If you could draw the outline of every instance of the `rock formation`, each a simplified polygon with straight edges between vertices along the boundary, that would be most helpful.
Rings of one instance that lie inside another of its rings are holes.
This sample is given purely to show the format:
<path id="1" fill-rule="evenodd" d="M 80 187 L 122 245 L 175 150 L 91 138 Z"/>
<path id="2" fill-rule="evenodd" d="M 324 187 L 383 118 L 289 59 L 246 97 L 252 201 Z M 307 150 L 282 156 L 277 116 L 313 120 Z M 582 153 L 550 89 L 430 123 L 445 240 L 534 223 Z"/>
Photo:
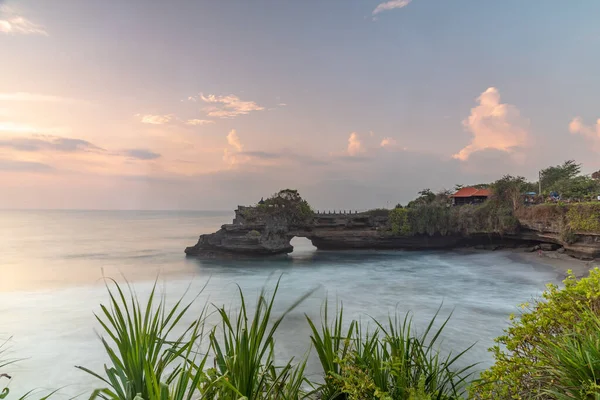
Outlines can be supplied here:
<path id="1" fill-rule="evenodd" d="M 561 239 L 559 228 L 534 221 L 523 221 L 518 232 L 502 235 L 483 232 L 457 233 L 442 235 L 409 235 L 393 234 L 390 228 L 389 212 L 385 210 L 376 210 L 360 213 L 351 213 L 315 214 L 297 192 L 292 190 L 284 190 L 254 207 L 238 206 L 233 223 L 224 225 L 215 233 L 201 235 L 197 244 L 184 250 L 187 255 L 205 258 L 240 257 L 260 257 L 293 252 L 293 246 L 289 243 L 293 237 L 307 237 L 317 249 L 328 250 L 363 249 L 402 249 L 411 250 L 444 249 L 471 246 L 496 249 L 502 246 L 532 246 L 545 243 L 563 246 L 567 253 L 579 258 L 592 258 L 600 256 L 600 234 L 577 235 L 576 241 L 570 244 L 564 243 Z"/>

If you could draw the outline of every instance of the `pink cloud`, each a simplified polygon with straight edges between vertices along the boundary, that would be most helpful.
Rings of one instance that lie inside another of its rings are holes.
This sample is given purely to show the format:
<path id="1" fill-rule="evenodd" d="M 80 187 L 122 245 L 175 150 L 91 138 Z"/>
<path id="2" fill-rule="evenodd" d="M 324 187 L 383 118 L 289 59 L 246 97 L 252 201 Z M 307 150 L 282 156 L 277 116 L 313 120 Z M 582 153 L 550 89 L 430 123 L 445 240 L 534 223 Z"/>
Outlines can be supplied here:
<path id="1" fill-rule="evenodd" d="M 477 98 L 479 104 L 471 110 L 470 116 L 463 121 L 464 128 L 473 135 L 471 142 L 452 157 L 461 160 L 467 160 L 473 153 L 484 150 L 499 150 L 510 153 L 521 147 L 527 146 L 530 140 L 529 121 L 521 116 L 519 111 L 514 105 L 502 103 L 498 90 L 491 86 Z"/>
<path id="2" fill-rule="evenodd" d="M 591 126 L 586 125 L 581 117 L 575 117 L 569 124 L 569 130 L 571 134 L 576 134 L 580 135 L 584 137 L 592 142 L 596 151 L 600 151 L 600 119 L 597 120 L 595 125 Z"/>
<path id="3" fill-rule="evenodd" d="M 348 142 L 347 151 L 349 155 L 354 156 L 359 154 L 365 151 L 365 150 L 356 132 L 352 132 L 348 138 Z"/>

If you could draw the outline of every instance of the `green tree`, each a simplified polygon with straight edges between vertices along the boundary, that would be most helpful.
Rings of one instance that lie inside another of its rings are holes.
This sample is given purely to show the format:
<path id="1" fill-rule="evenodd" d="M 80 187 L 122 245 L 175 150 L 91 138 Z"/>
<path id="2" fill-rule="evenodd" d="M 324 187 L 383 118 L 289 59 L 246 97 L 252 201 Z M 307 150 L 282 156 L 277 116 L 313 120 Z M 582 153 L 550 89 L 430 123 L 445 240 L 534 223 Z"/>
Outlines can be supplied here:
<path id="1" fill-rule="evenodd" d="M 554 190 L 553 186 L 559 181 L 567 179 L 571 179 L 579 175 L 581 171 L 581 164 L 577 164 L 574 160 L 566 160 L 562 165 L 552 166 L 545 169 L 541 171 L 540 176 L 543 191 L 548 192 Z"/>
<path id="2" fill-rule="evenodd" d="M 508 204 L 512 206 L 513 210 L 517 209 L 521 203 L 521 195 L 527 188 L 528 184 L 524 177 L 519 176 L 515 177 L 510 175 L 506 175 L 492 184 L 492 188 L 494 195 L 494 201 L 504 204 Z"/>
<path id="3" fill-rule="evenodd" d="M 581 200 L 589 197 L 597 193 L 600 186 L 600 182 L 587 176 L 578 176 L 571 178 L 565 178 L 558 181 L 551 186 L 551 189 L 561 194 L 563 198 L 577 199 Z"/>

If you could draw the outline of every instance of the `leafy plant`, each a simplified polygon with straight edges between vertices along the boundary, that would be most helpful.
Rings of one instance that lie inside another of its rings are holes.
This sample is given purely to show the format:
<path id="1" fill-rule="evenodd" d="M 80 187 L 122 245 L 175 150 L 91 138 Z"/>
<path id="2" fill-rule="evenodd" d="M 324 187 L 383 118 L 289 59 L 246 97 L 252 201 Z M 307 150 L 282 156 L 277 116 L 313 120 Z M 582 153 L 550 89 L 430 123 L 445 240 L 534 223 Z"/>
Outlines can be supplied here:
<path id="1" fill-rule="evenodd" d="M 600 203 L 583 203 L 581 204 L 574 204 L 569 207 L 566 217 L 569 225 L 572 230 L 576 232 L 591 233 L 600 233 Z"/>
<path id="2" fill-rule="evenodd" d="M 529 304 L 521 305 L 524 311 L 519 318 L 511 316 L 511 326 L 505 330 L 505 334 L 495 339 L 496 345 L 490 349 L 495 359 L 495 364 L 483 373 L 478 383 L 472 386 L 471 394 L 474 399 L 503 399 L 534 398 L 543 394 L 541 389 L 549 384 L 550 380 L 544 380 L 544 370 L 549 366 L 541 347 L 549 341 L 558 341 L 573 333 L 580 333 L 586 330 L 590 314 L 582 311 L 590 309 L 597 314 L 600 310 L 600 268 L 591 269 L 589 276 L 578 280 L 571 272 L 563 282 L 565 288 L 561 289 L 556 285 L 549 284 L 541 299 Z"/>
<path id="3" fill-rule="evenodd" d="M 589 309 L 584 309 L 578 317 L 583 326 L 562 336 L 544 340 L 540 346 L 540 383 L 542 394 L 556 400 L 579 399 L 600 399 L 600 319 L 596 313 Z"/>
<path id="4" fill-rule="evenodd" d="M 400 207 L 397 207 L 389 212 L 389 221 L 391 228 L 391 232 L 395 235 L 411 235 L 412 231 L 410 224 L 408 220 L 409 209 Z"/>
<path id="5" fill-rule="evenodd" d="M 438 313 L 434 316 L 422 334 L 418 335 L 413 330 L 411 317 L 407 315 L 404 319 L 390 317 L 385 325 L 374 320 L 376 328 L 372 332 L 364 331 L 361 324 L 353 320 L 347 331 L 342 328 L 342 310 L 338 314 L 330 326 L 326 316 L 319 331 L 309 319 L 313 333 L 311 337 L 320 359 L 326 377 L 321 389 L 322 399 L 383 399 L 387 400 L 434 399 L 459 399 L 463 391 L 470 367 L 456 368 L 456 363 L 468 349 L 454 356 L 450 354 L 443 357 L 436 346 L 449 319 L 444 321 L 438 330 L 433 329 Z"/>

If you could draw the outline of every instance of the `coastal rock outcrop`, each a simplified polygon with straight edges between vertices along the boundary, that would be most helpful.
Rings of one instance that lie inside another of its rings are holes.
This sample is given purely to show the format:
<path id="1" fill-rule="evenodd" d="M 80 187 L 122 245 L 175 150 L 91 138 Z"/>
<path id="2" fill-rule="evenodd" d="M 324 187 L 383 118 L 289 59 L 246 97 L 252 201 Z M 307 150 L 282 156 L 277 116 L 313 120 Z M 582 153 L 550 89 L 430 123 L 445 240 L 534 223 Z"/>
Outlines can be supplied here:
<path id="1" fill-rule="evenodd" d="M 290 242 L 294 237 L 307 237 L 318 250 L 373 249 L 401 249 L 412 250 L 445 249 L 472 246 L 494 249 L 521 246 L 532 248 L 541 245 L 546 249 L 552 250 L 563 248 L 566 253 L 578 258 L 589 259 L 600 256 L 600 234 L 570 232 L 569 241 L 565 240 L 563 225 L 555 221 L 546 222 L 530 218 L 519 218 L 518 229 L 511 228 L 505 232 L 500 232 L 474 224 L 475 228 L 459 228 L 438 232 L 405 232 L 396 228 L 398 219 L 394 220 L 393 212 L 388 210 L 375 210 L 359 213 L 314 213 L 306 202 L 293 190 L 284 190 L 252 207 L 240 206 L 235 210 L 235 217 L 231 224 L 225 224 L 215 233 L 201 235 L 197 243 L 185 249 L 186 255 L 204 258 L 217 258 L 260 257 L 289 253 L 294 250 Z"/>

